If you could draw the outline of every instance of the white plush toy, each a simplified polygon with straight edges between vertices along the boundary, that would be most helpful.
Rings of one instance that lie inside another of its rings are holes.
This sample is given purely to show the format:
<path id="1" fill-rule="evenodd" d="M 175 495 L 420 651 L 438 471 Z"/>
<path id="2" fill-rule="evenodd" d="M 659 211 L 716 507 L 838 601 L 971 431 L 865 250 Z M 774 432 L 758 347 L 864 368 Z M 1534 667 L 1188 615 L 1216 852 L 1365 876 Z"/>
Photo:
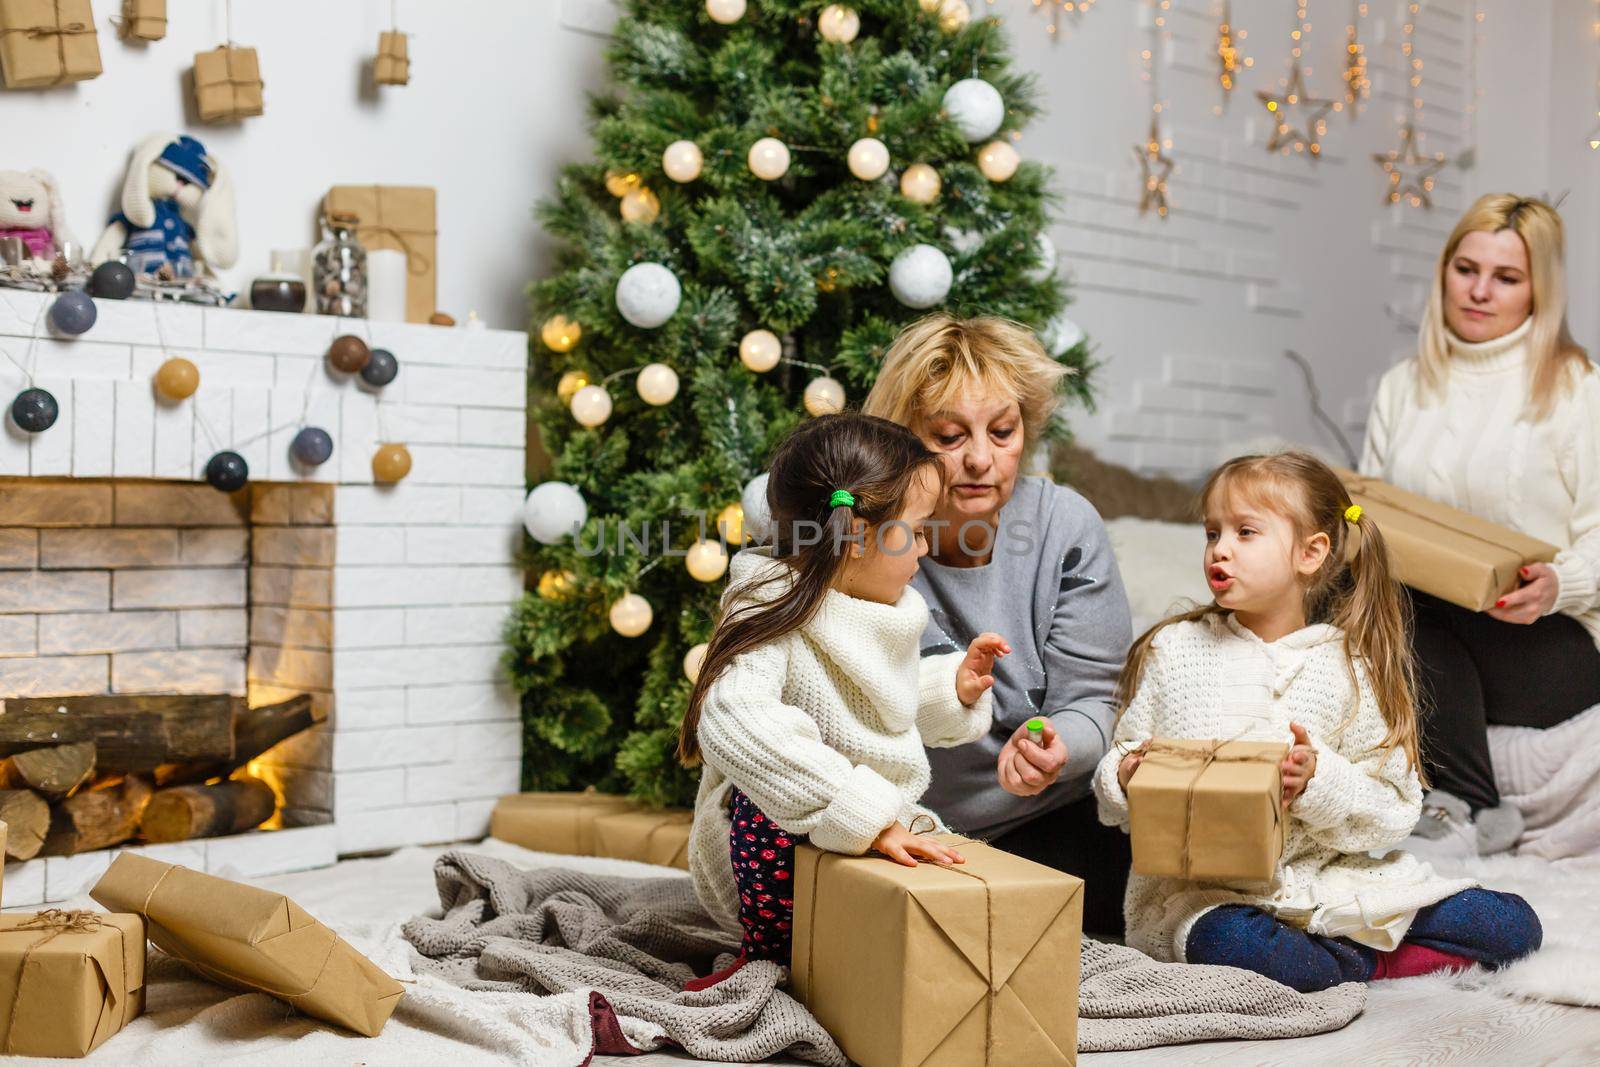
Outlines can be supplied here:
<path id="1" fill-rule="evenodd" d="M 21 237 L 31 259 L 52 260 L 64 243 L 74 240 L 66 224 L 63 204 L 56 181 L 49 172 L 37 169 L 26 172 L 10 170 L 0 171 L 0 237 Z"/>
<path id="2" fill-rule="evenodd" d="M 202 143 L 189 136 L 160 133 L 148 136 L 134 149 L 121 195 L 121 211 L 114 215 L 90 256 L 97 264 L 124 254 L 136 274 L 153 275 L 166 265 L 177 279 L 201 275 L 212 269 L 228 269 L 238 257 L 237 227 L 231 179 L 218 160 L 207 154 Z"/>

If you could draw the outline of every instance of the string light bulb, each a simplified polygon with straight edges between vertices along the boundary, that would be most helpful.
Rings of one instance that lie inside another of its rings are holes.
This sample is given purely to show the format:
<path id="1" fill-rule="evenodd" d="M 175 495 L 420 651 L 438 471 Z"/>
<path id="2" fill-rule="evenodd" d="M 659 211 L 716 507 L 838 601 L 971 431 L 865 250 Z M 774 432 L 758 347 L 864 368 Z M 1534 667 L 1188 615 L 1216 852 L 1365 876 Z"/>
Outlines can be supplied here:
<path id="1" fill-rule="evenodd" d="M 770 181 L 779 179 L 787 172 L 791 161 L 790 151 L 782 141 L 774 137 L 765 137 L 756 141 L 748 151 L 747 161 L 749 168 L 755 176 L 763 180 Z"/>
<path id="2" fill-rule="evenodd" d="M 541 327 L 541 339 L 547 348 L 555 352 L 564 353 L 571 351 L 581 339 L 582 331 L 581 326 L 577 321 L 557 313 L 546 320 Z"/>

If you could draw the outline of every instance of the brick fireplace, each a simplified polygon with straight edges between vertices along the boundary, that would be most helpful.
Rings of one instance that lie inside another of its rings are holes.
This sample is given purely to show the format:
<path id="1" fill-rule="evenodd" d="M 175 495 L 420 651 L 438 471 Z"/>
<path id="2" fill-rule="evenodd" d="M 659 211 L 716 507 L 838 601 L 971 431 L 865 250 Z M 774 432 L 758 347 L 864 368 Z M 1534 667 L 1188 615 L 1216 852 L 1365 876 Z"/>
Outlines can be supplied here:
<path id="1" fill-rule="evenodd" d="M 515 562 L 525 467 L 525 334 L 252 312 L 99 300 L 97 325 L 79 339 L 49 337 L 40 325 L 49 297 L 0 289 L 0 402 L 24 388 L 21 362 L 61 405 L 58 423 L 30 439 L 7 420 L 0 432 L 0 698 L 141 693 L 234 694 L 257 706 L 308 692 L 321 722 L 250 764 L 277 792 L 281 808 L 266 830 L 141 848 L 191 867 L 253 875 L 330 863 L 340 855 L 482 836 L 494 798 L 518 786 L 521 736 L 518 702 L 499 670 L 501 628 L 523 584 Z M 98 876 L 114 853 L 101 851 L 10 864 L 5 874 L 7 907 L 69 898 Z M 322 357 L 332 337 L 353 331 L 397 355 L 402 373 L 380 392 L 328 369 Z M 152 373 L 168 356 L 184 356 L 201 368 L 201 390 L 177 405 L 155 398 Z M 235 494 L 220 493 L 199 480 L 211 453 L 230 446 L 247 458 L 252 482 Z M 303 421 L 333 435 L 335 456 L 321 468 L 304 472 L 289 462 L 288 443 Z M 382 441 L 406 442 L 416 465 L 399 486 L 374 486 L 369 458 Z"/>

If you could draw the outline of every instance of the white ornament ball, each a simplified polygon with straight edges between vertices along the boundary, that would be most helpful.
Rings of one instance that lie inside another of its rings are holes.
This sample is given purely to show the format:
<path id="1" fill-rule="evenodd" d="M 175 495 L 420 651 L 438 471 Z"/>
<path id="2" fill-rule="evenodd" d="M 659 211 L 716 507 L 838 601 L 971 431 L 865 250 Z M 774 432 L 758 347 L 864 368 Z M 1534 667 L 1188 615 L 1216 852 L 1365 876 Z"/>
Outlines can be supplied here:
<path id="1" fill-rule="evenodd" d="M 950 247 L 960 254 L 969 254 L 981 247 L 984 241 L 984 235 L 978 231 L 955 227 L 947 227 L 944 232 L 944 236 Z"/>
<path id="2" fill-rule="evenodd" d="M 786 145 L 779 139 L 772 137 L 758 139 L 749 149 L 747 161 L 750 169 L 757 177 L 768 181 L 777 180 L 785 174 L 790 164 L 790 152 Z"/>
<path id="3" fill-rule="evenodd" d="M 818 29 L 823 38 L 834 43 L 847 44 L 853 41 L 859 33 L 860 19 L 856 11 L 846 5 L 834 3 L 823 9 L 818 19 Z"/>
<path id="4" fill-rule="evenodd" d="M 740 340 L 739 351 L 741 362 L 750 370 L 757 373 L 766 373 L 778 364 L 781 354 L 781 343 L 777 336 L 769 330 L 757 329 L 749 332 Z"/>
<path id="5" fill-rule="evenodd" d="M 837 381 L 828 376 L 811 380 L 804 391 L 803 401 L 805 409 L 813 416 L 819 416 L 838 413 L 843 410 L 845 399 L 844 387 Z"/>
<path id="6" fill-rule="evenodd" d="M 706 0 L 705 7 L 710 18 L 717 23 L 727 25 L 739 21 L 743 16 L 746 10 L 746 0 Z"/>
<path id="7" fill-rule="evenodd" d="M 693 182 L 700 175 L 703 165 L 703 155 L 701 149 L 693 141 L 679 140 L 670 144 L 663 152 L 663 172 L 672 180 L 679 183 Z"/>
<path id="8" fill-rule="evenodd" d="M 534 488 L 526 497 L 523 512 L 523 523 L 529 534 L 541 544 L 554 544 L 579 531 L 587 521 L 587 505 L 580 492 L 572 484 L 556 481 L 547 481 Z"/>
<path id="9" fill-rule="evenodd" d="M 691 576 L 702 582 L 710 582 L 718 580 L 727 570 L 729 559 L 726 549 L 719 540 L 703 540 L 697 542 L 689 548 L 685 558 L 686 567 Z"/>
<path id="10" fill-rule="evenodd" d="M 1052 356 L 1058 356 L 1068 351 L 1082 341 L 1086 335 L 1078 325 L 1064 315 L 1058 315 L 1050 321 L 1039 335 L 1040 342 Z"/>
<path id="11" fill-rule="evenodd" d="M 1030 281 L 1042 282 L 1048 279 L 1054 274 L 1058 259 L 1057 247 L 1047 233 L 1041 231 L 1036 242 L 1036 248 L 1040 263 L 1028 271 L 1026 276 Z"/>
<path id="12" fill-rule="evenodd" d="M 942 0 L 938 6 L 938 14 L 940 27 L 945 31 L 953 33 L 963 28 L 971 21 L 971 9 L 966 0 Z"/>
<path id="13" fill-rule="evenodd" d="M 653 618 L 653 611 L 648 601 L 638 594 L 628 593 L 614 602 L 609 610 L 610 623 L 615 631 L 625 637 L 637 637 L 649 628 Z"/>
<path id="14" fill-rule="evenodd" d="M 991 137 L 1001 126 L 1005 113 L 1005 105 L 1000 93 L 993 85 L 979 78 L 968 78 L 955 83 L 945 93 L 942 103 L 944 111 L 969 143 L 975 143 Z"/>
<path id="15" fill-rule="evenodd" d="M 607 391 L 601 385 L 588 385 L 579 390 L 573 397 L 570 407 L 575 419 L 583 426 L 593 428 L 603 424 L 612 412 L 613 402 Z"/>
<path id="16" fill-rule="evenodd" d="M 679 377 L 674 369 L 664 363 L 652 363 L 643 368 L 637 379 L 637 392 L 645 402 L 657 406 L 665 405 L 673 400 L 679 391 Z"/>
<path id="17" fill-rule="evenodd" d="M 862 138 L 853 143 L 848 151 L 847 162 L 850 171 L 857 178 L 864 181 L 872 181 L 881 177 L 887 172 L 890 162 L 889 152 L 885 144 L 877 138 Z"/>
<path id="18" fill-rule="evenodd" d="M 683 670 L 691 685 L 697 683 L 708 649 L 708 643 L 703 642 L 692 646 L 685 655 L 682 662 Z"/>
<path id="19" fill-rule="evenodd" d="M 1006 182 L 1016 173 L 1021 161 L 1020 153 L 1008 141 L 996 139 L 987 144 L 979 151 L 978 160 L 979 168 L 986 178 L 993 182 Z"/>
<path id="20" fill-rule="evenodd" d="M 918 244 L 899 253 L 891 263 L 889 274 L 890 289 L 895 298 L 905 306 L 915 309 L 931 308 L 942 302 L 948 294 L 953 282 L 953 271 L 950 261 L 943 251 L 929 244 Z"/>
<path id="21" fill-rule="evenodd" d="M 931 165 L 924 163 L 917 163 L 908 167 L 901 176 L 900 185 L 902 195 L 916 203 L 929 204 L 938 199 L 942 184 L 939 174 Z"/>
<path id="22" fill-rule="evenodd" d="M 744 488 L 741 495 L 741 505 L 744 515 L 744 533 L 756 544 L 770 542 L 772 535 L 772 518 L 768 504 L 766 492 L 769 475 L 764 472 L 751 480 Z"/>
<path id="23" fill-rule="evenodd" d="M 636 264 L 627 269 L 618 280 L 615 292 L 615 302 L 619 312 L 625 320 L 636 327 L 653 329 L 667 322 L 677 310 L 681 301 L 681 287 L 677 278 L 670 269 L 659 263 L 648 262 Z"/>

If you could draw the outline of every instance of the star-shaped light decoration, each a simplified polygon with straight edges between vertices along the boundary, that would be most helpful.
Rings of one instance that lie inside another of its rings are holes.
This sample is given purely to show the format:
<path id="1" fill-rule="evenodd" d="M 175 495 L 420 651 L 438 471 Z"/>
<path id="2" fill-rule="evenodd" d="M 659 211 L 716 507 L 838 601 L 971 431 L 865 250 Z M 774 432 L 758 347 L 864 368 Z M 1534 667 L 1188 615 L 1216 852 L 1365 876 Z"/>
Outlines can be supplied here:
<path id="1" fill-rule="evenodd" d="M 1287 84 L 1281 93 L 1258 91 L 1257 96 L 1270 114 L 1275 125 L 1267 147 L 1268 152 L 1305 152 L 1314 160 L 1320 157 L 1321 147 L 1320 140 L 1326 133 L 1326 115 L 1334 106 L 1334 100 L 1308 96 L 1302 65 L 1297 57 L 1292 63 Z M 1302 112 L 1303 122 L 1291 122 L 1291 111 Z"/>
<path id="2" fill-rule="evenodd" d="M 1432 210 L 1431 194 L 1435 176 L 1448 162 L 1444 153 L 1424 154 L 1418 150 L 1418 138 L 1413 124 L 1408 120 L 1401 128 L 1399 148 L 1387 152 L 1374 154 L 1374 159 L 1382 168 L 1388 178 L 1388 187 L 1385 193 L 1385 202 L 1396 203 L 1404 200 L 1414 206 Z"/>
<path id="3" fill-rule="evenodd" d="M 1044 14 L 1049 20 L 1045 31 L 1054 39 L 1059 39 L 1060 24 L 1063 18 L 1071 18 L 1074 24 L 1093 7 L 1097 0 L 1030 0 L 1036 12 Z M 988 0 L 991 5 L 996 1 Z"/>
<path id="4" fill-rule="evenodd" d="M 1253 67 L 1253 59 L 1242 54 L 1239 44 L 1246 36 L 1246 31 L 1234 27 L 1232 23 L 1231 0 L 1223 0 L 1222 10 L 1217 30 L 1215 53 L 1218 65 L 1218 79 L 1222 94 L 1222 102 L 1212 109 L 1219 115 L 1225 110 L 1242 69 Z"/>
<path id="5" fill-rule="evenodd" d="M 1144 144 L 1134 146 L 1133 150 L 1141 168 L 1142 186 L 1139 209 L 1141 216 L 1153 208 L 1160 217 L 1164 218 L 1168 215 L 1167 182 L 1175 163 L 1165 154 L 1157 119 L 1152 117 L 1149 135 Z"/>

